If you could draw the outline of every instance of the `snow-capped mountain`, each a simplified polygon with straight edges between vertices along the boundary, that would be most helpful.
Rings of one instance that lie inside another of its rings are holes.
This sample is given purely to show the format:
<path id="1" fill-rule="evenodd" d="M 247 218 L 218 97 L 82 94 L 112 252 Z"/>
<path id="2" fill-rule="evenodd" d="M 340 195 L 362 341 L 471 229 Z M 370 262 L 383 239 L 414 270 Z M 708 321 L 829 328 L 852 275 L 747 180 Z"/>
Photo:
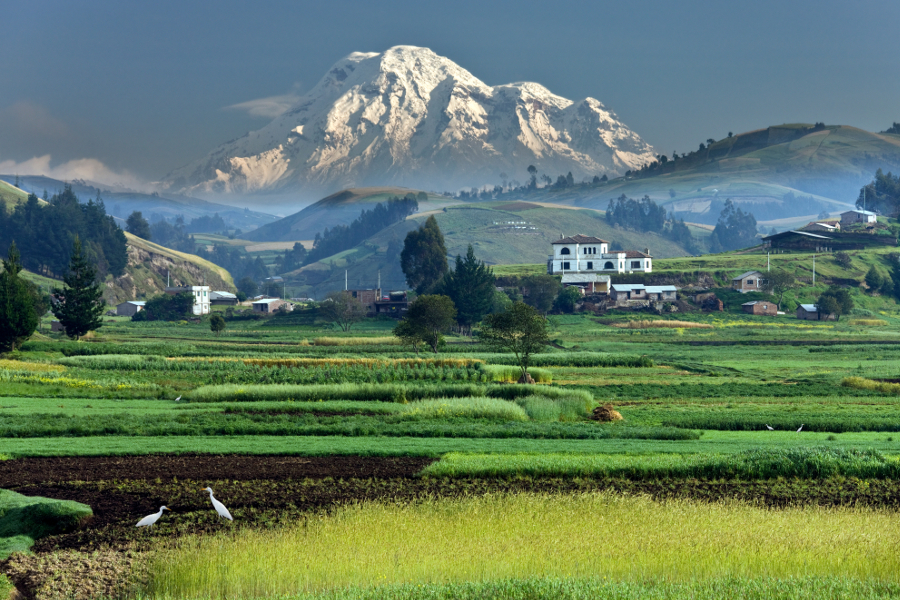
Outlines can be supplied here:
<path id="1" fill-rule="evenodd" d="M 517 83 L 490 87 L 456 64 L 424 47 L 398 46 L 381 53 L 354 53 L 337 62 L 319 83 L 288 110 L 261 129 L 218 147 L 205 157 L 169 174 L 164 187 L 194 194 L 250 194 L 267 193 L 313 195 L 348 187 L 394 185 L 432 190 L 448 190 L 499 183 L 503 172 L 512 179 L 528 180 L 527 167 L 534 164 L 540 172 L 553 176 L 571 171 L 576 179 L 602 174 L 617 175 L 654 159 L 653 149 L 600 102 L 591 97 L 574 103 L 535 83 Z"/>

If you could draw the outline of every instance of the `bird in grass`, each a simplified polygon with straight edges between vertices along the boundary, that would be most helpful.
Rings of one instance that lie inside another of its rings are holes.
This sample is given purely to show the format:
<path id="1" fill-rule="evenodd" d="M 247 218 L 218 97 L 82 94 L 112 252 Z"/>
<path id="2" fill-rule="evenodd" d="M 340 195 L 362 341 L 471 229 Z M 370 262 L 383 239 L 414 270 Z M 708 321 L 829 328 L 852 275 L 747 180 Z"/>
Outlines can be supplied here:
<path id="1" fill-rule="evenodd" d="M 775 429 L 774 428 L 767 424 L 765 425 L 767 429 L 771 431 Z"/>
<path id="2" fill-rule="evenodd" d="M 175 400 L 175 402 L 181 401 L 180 400 L 182 396 L 180 394 L 179 397 L 178 396 Z"/>
<path id="3" fill-rule="evenodd" d="M 800 433 L 803 428 L 805 424 L 801 424 L 801 426 L 797 429 L 797 433 Z"/>
<path id="4" fill-rule="evenodd" d="M 151 526 L 157 522 L 157 521 L 162 515 L 165 510 L 172 510 L 163 505 L 158 512 L 147 516 L 140 520 L 136 525 L 136 527 L 147 527 Z"/>
<path id="5" fill-rule="evenodd" d="M 201 491 L 209 491 L 211 501 L 217 513 L 221 516 L 229 520 L 233 521 L 233 517 L 231 515 L 228 510 L 221 502 L 214 498 L 213 494 L 213 490 L 209 487 L 201 489 Z"/>

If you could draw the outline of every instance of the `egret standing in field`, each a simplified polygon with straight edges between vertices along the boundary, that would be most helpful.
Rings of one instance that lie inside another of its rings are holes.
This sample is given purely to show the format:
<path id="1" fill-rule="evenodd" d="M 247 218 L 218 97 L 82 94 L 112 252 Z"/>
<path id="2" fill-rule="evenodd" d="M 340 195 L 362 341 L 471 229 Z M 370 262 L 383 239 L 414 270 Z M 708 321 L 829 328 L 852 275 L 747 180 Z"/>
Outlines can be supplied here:
<path id="1" fill-rule="evenodd" d="M 147 516 L 140 520 L 136 525 L 136 527 L 147 527 L 151 526 L 157 522 L 157 521 L 162 515 L 164 510 L 172 510 L 163 505 L 158 512 Z"/>
<path id="2" fill-rule="evenodd" d="M 767 424 L 765 425 L 767 429 L 771 431 L 775 429 L 774 428 Z"/>
<path id="3" fill-rule="evenodd" d="M 179 402 L 182 396 L 180 394 L 175 400 L 175 402 Z"/>
<path id="4" fill-rule="evenodd" d="M 797 429 L 797 433 L 800 433 L 803 428 L 805 424 L 801 424 L 801 426 Z"/>
<path id="5" fill-rule="evenodd" d="M 227 519 L 233 522 L 233 518 L 228 510 L 221 502 L 214 498 L 213 494 L 213 490 L 209 487 L 201 489 L 201 491 L 209 491 L 211 501 L 218 515 Z"/>

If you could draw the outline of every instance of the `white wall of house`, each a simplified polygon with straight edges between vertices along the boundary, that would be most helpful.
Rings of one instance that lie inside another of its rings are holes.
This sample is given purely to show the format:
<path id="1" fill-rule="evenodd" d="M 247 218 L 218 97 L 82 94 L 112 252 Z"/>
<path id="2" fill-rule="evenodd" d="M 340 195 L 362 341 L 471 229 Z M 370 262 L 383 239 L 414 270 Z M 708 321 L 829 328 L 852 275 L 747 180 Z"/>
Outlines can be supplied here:
<path id="1" fill-rule="evenodd" d="M 166 293 L 173 295 L 180 293 L 189 292 L 194 296 L 194 304 L 192 310 L 194 315 L 210 314 L 210 286 L 181 286 L 179 287 L 166 287 Z"/>

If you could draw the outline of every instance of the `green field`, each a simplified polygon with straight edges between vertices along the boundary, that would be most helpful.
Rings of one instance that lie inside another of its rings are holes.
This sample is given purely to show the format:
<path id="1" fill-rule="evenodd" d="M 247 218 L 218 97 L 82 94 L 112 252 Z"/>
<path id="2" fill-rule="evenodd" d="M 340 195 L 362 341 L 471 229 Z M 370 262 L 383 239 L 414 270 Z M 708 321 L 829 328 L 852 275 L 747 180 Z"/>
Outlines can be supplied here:
<path id="1" fill-rule="evenodd" d="M 835 322 L 809 322 L 736 313 L 677 313 L 678 327 L 626 326 L 669 317 L 628 313 L 550 315 L 551 346 L 534 359 L 536 386 L 508 384 L 512 359 L 466 338 L 450 336 L 443 353 L 417 355 L 389 338 L 392 321 L 365 321 L 347 335 L 300 313 L 259 320 L 231 320 L 220 339 L 205 324 L 108 322 L 88 340 L 76 343 L 45 333 L 0 361 L 0 468 L 14 461 L 100 461 L 140 460 L 147 469 L 167 455 L 187 466 L 224 456 L 223 469 L 190 475 L 103 475 L 95 469 L 53 480 L 56 492 L 90 506 L 102 497 L 99 527 L 37 539 L 35 556 L 14 558 L 17 568 L 46 571 L 50 548 L 64 544 L 56 570 L 74 569 L 79 552 L 112 551 L 116 561 L 136 542 L 142 548 L 126 569 L 151 569 L 139 592 L 154 598 L 200 598 L 212 587 L 235 597 L 368 597 L 427 598 L 474 597 L 493 589 L 502 597 L 579 597 L 713 597 L 718 593 L 760 597 L 813 597 L 811 590 L 829 589 L 832 598 L 889 597 L 897 584 L 887 556 L 897 548 L 889 533 L 900 495 L 900 393 L 877 380 L 900 380 L 900 312 L 892 300 L 852 291 L 863 312 Z M 327 562 L 354 538 L 321 529 L 348 520 L 387 530 L 446 533 L 444 556 L 467 556 L 453 536 L 467 537 L 458 520 L 475 510 L 505 515 L 525 529 L 517 533 L 485 518 L 484 563 L 452 559 L 437 567 L 405 541 L 392 546 L 373 534 L 372 554 Z M 583 535 L 604 523 L 614 531 L 632 531 L 631 511 L 659 516 L 642 520 L 640 540 L 662 531 L 685 545 L 637 565 L 627 544 L 596 557 L 579 551 L 547 562 L 536 549 L 570 538 L 577 522 Z M 404 476 L 298 475 L 275 480 L 227 471 L 227 458 L 259 460 L 262 471 L 279 461 L 371 461 L 372 465 L 410 464 Z M 777 568 L 751 535 L 722 546 L 720 527 L 742 528 L 778 523 L 769 541 L 784 557 L 798 553 L 786 532 L 803 525 L 808 553 Z M 715 256 L 690 267 L 722 277 L 765 255 Z M 197 490 L 209 484 L 234 513 L 235 523 L 218 522 Z M 810 535 L 845 527 L 827 546 L 843 550 L 839 564 L 809 544 Z M 133 523 L 165 503 L 174 509 L 151 532 L 134 530 Z M 282 556 L 296 556 L 296 545 L 321 549 L 287 561 L 283 577 L 261 567 Z M 529 548 L 521 563 L 503 563 L 488 548 Z M 624 420 L 603 423 L 591 419 L 593 408 L 608 403 Z M 259 562 L 229 560 L 228 548 L 271 548 L 250 552 Z M 875 252 L 853 256 L 856 273 L 884 257 Z M 8 486 L 27 497 L 47 488 L 48 483 Z M 780 255 L 772 259 L 800 269 L 804 256 Z M 542 505 L 549 522 L 527 516 L 536 501 Z M 822 259 L 822 270 L 837 278 L 837 267 Z M 691 565 L 674 560 L 690 547 Z M 687 523 L 704 525 L 673 537 Z M 102 511 L 114 501 L 116 517 Z"/>

